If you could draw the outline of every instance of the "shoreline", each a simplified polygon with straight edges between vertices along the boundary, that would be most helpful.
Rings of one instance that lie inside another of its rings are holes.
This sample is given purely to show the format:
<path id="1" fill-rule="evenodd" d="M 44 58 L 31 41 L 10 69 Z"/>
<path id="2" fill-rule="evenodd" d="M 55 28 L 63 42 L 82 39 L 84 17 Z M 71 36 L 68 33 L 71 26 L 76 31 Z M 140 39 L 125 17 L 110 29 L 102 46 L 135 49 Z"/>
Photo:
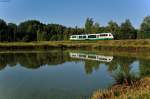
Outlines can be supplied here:
<path id="1" fill-rule="evenodd" d="M 122 84 L 118 84 L 113 86 L 109 89 L 104 90 L 100 90 L 100 89 L 94 92 L 91 98 L 92 99 L 130 99 L 128 98 L 133 99 L 149 99 L 150 97 L 150 77 L 145 77 L 141 79 L 140 80 L 135 82 L 131 85 Z"/>
<path id="2" fill-rule="evenodd" d="M 38 48 L 47 49 L 61 48 L 65 49 L 69 48 L 70 49 L 79 49 L 77 48 L 86 49 L 99 49 L 114 50 L 116 49 L 119 50 L 138 51 L 150 51 L 150 39 L 141 39 L 143 40 L 139 39 L 141 40 L 110 40 L 106 41 L 108 40 L 98 41 L 49 41 L 33 42 L 1 42 L 0 45 L 0 49 L 9 50 L 17 49 L 15 50 L 20 49 L 40 49 Z"/>

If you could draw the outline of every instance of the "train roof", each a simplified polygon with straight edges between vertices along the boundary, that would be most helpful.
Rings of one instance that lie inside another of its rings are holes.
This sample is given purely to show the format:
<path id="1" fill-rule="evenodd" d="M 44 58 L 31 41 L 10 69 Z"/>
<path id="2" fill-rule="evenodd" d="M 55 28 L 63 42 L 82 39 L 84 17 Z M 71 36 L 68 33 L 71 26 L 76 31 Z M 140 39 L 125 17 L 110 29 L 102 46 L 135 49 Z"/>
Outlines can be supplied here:
<path id="1" fill-rule="evenodd" d="M 73 36 L 80 36 L 89 35 L 93 35 L 106 34 L 113 34 L 111 33 L 96 33 L 94 34 L 86 34 L 74 35 L 70 35 Z"/>

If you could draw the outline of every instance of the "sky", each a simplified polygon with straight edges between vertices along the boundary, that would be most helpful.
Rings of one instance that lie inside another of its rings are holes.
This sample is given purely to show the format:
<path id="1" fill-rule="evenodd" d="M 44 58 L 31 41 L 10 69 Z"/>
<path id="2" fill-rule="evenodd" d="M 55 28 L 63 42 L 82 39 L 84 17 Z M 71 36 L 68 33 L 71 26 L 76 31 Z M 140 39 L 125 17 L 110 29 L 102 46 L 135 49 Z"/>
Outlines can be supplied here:
<path id="1" fill-rule="evenodd" d="M 106 26 L 109 21 L 112 20 L 120 24 L 126 20 L 124 19 L 130 19 L 132 23 L 135 28 L 139 28 L 141 23 L 142 22 L 144 17 L 150 15 L 150 0 L 0 0 L 0 18 L 6 21 L 7 22 L 12 22 L 18 24 L 21 22 L 31 19 L 35 19 L 47 24 L 50 23 L 55 23 L 64 25 L 69 27 L 73 27 L 77 26 L 80 27 L 84 27 L 84 24 L 87 17 L 93 18 L 94 21 L 100 23 L 101 26 Z"/>

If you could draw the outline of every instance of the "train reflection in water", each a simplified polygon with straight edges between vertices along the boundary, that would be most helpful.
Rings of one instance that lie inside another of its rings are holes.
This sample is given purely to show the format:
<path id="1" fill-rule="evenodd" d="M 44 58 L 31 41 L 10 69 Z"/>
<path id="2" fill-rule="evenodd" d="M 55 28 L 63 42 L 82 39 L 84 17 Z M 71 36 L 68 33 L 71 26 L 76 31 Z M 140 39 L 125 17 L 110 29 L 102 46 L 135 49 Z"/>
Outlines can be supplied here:
<path id="1" fill-rule="evenodd" d="M 111 62 L 113 60 L 113 56 L 108 56 L 100 55 L 92 54 L 78 53 L 72 53 L 71 51 L 70 56 L 71 58 L 82 59 L 87 60 L 91 60 L 105 62 Z"/>

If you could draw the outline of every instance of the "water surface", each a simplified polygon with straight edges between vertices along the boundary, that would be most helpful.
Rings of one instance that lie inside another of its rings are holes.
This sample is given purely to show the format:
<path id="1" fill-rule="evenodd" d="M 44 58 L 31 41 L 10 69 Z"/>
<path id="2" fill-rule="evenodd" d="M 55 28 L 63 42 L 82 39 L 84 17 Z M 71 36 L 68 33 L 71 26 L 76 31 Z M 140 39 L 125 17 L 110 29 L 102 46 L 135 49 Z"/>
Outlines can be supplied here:
<path id="1" fill-rule="evenodd" d="M 31 52 L 33 51 L 23 52 L 1 52 L 0 55 L 0 99 L 73 99 L 84 98 L 90 96 L 95 90 L 100 89 L 106 89 L 110 87 L 116 83 L 117 79 L 116 79 L 118 71 L 124 73 L 125 75 L 146 76 L 150 74 L 150 65 L 149 61 L 150 61 L 149 55 L 145 56 L 140 54 L 136 56 L 132 55 L 132 53 L 128 53 L 129 55 L 125 54 L 121 54 L 109 53 L 101 51 L 70 51 L 54 50 L 52 51 L 37 51 Z"/>

